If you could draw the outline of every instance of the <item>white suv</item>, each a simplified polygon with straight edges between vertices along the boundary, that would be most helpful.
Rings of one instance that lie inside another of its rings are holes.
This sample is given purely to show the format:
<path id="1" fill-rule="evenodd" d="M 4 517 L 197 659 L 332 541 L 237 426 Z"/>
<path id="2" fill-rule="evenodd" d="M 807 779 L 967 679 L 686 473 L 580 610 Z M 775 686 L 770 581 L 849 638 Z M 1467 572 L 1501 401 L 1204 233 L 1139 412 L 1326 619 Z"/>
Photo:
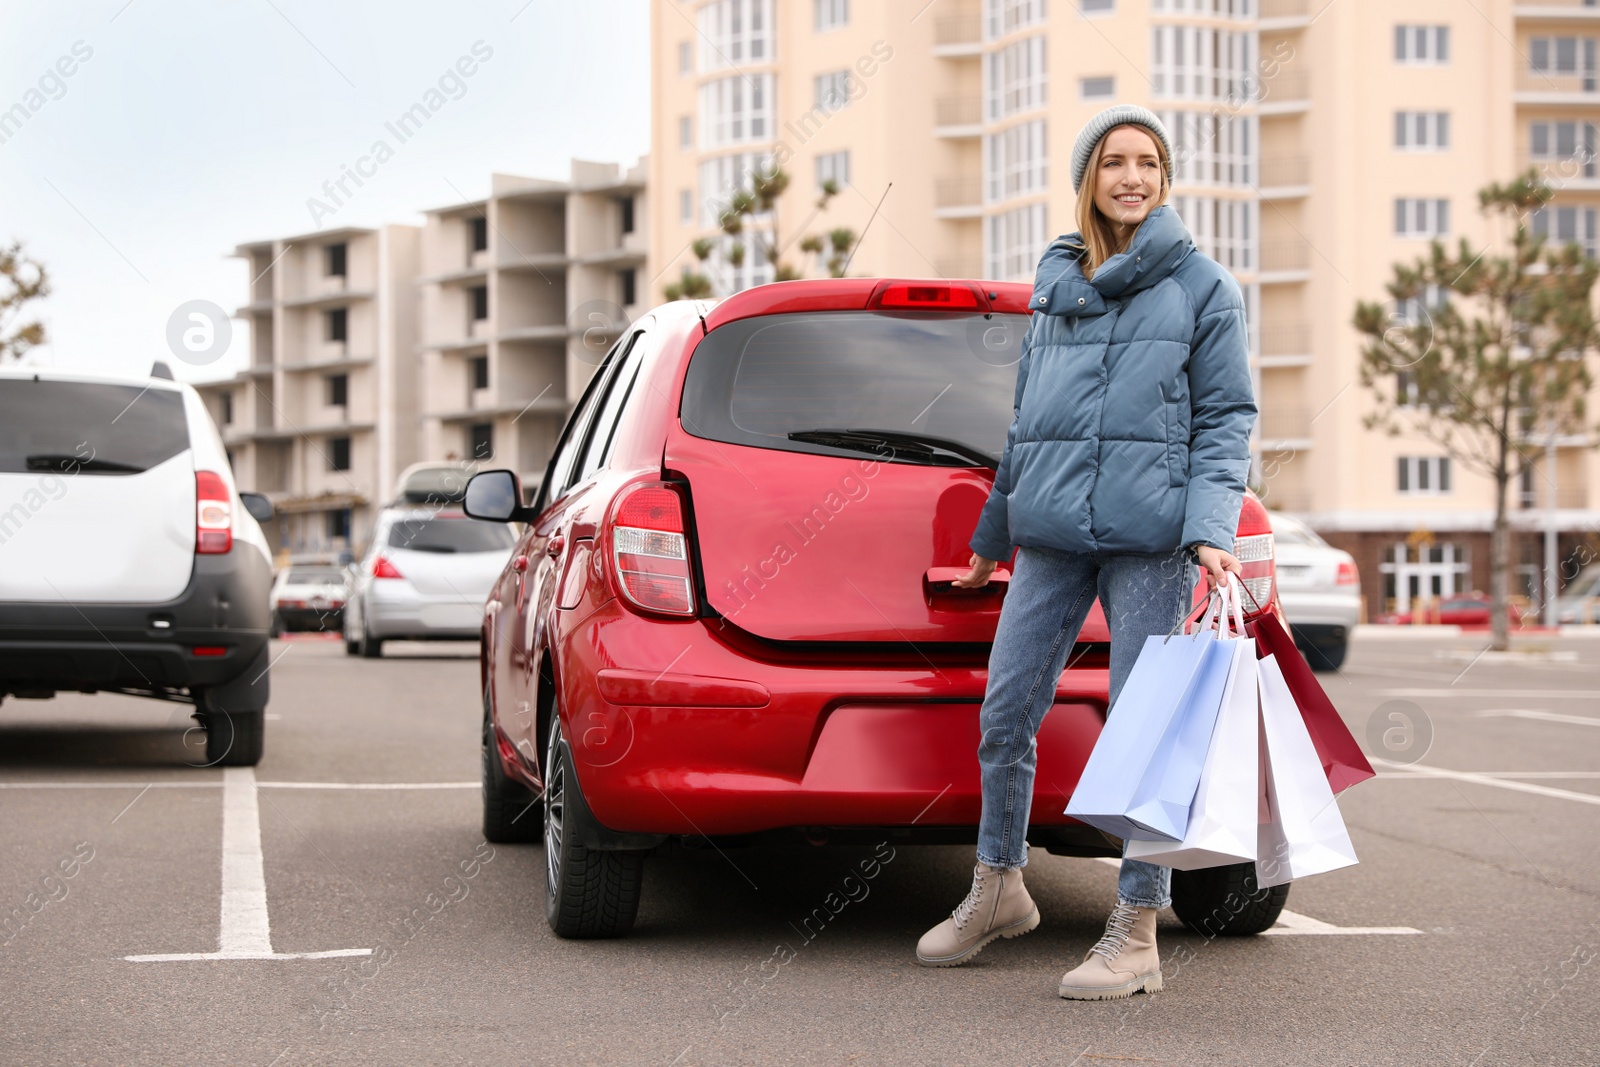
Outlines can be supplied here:
<path id="1" fill-rule="evenodd" d="M 222 441 L 198 394 L 158 364 L 151 379 L 118 378 L 50 369 L 0 368 L 0 697 L 49 698 L 59 691 L 114 692 L 192 703 L 206 734 L 206 765 L 254 765 L 262 756 L 264 712 L 269 694 L 270 552 L 257 520 L 272 515 L 265 496 L 238 493 Z"/>

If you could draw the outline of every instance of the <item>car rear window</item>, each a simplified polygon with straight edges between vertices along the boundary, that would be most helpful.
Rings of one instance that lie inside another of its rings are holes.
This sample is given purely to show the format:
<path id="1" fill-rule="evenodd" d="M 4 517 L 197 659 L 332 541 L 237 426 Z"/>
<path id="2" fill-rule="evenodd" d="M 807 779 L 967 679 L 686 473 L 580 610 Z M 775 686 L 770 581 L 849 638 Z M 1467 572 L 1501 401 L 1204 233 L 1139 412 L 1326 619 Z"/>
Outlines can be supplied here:
<path id="1" fill-rule="evenodd" d="M 112 384 L 6 378 L 0 380 L 0 473 L 46 472 L 121 475 L 140 473 L 186 450 L 190 443 L 181 392 L 169 389 Z"/>
<path id="2" fill-rule="evenodd" d="M 389 531 L 387 542 L 389 547 L 436 553 L 468 553 L 504 550 L 514 545 L 515 537 L 509 526 L 472 520 L 462 517 L 415 517 L 396 521 Z"/>
<path id="3" fill-rule="evenodd" d="M 825 429 L 873 429 L 957 442 L 999 460 L 1011 420 L 1016 377 L 1028 316 L 1019 314 L 953 315 L 948 313 L 831 311 L 773 315 L 735 321 L 716 329 L 698 344 L 686 376 L 680 415 L 685 431 L 707 439 L 795 452 L 840 455 L 842 450 L 822 443 L 789 440 L 789 433 Z"/>
<path id="4" fill-rule="evenodd" d="M 342 573 L 336 570 L 301 570 L 297 569 L 290 572 L 286 582 L 290 584 L 341 584 L 345 581 Z"/>

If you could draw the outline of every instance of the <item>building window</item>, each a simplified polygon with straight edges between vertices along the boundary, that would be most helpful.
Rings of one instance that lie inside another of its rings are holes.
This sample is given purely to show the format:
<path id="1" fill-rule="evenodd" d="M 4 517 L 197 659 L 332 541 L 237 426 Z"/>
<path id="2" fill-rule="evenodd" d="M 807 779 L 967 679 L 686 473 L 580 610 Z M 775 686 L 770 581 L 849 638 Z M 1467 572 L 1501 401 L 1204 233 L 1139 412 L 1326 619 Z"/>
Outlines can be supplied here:
<path id="1" fill-rule="evenodd" d="M 327 438 L 327 449 L 328 469 L 332 471 L 348 471 L 351 467 L 351 438 L 347 436 Z"/>
<path id="2" fill-rule="evenodd" d="M 471 313 L 473 321 L 483 321 L 489 317 L 489 295 L 487 286 L 476 286 L 468 289 L 471 306 Z"/>
<path id="3" fill-rule="evenodd" d="M 324 379 L 326 403 L 328 406 L 343 407 L 348 405 L 348 375 L 343 373 L 326 375 Z"/>
<path id="4" fill-rule="evenodd" d="M 708 228 L 720 226 L 720 217 L 735 193 L 752 186 L 752 176 L 774 165 L 775 158 L 769 153 L 737 153 L 704 160 L 699 166 L 700 226 Z M 765 215 L 748 220 L 753 224 L 766 225 Z"/>
<path id="5" fill-rule="evenodd" d="M 1451 459 L 1445 455 L 1425 457 L 1398 457 L 1397 462 L 1397 492 L 1407 495 L 1435 495 L 1446 494 L 1451 491 Z"/>
<path id="6" fill-rule="evenodd" d="M 687 76 L 692 72 L 693 60 L 692 44 L 688 41 L 683 41 L 678 43 L 678 72 L 680 77 Z"/>
<path id="7" fill-rule="evenodd" d="M 480 215 L 469 220 L 470 242 L 470 251 L 474 253 L 487 250 L 488 246 L 488 224 L 486 216 Z"/>
<path id="8" fill-rule="evenodd" d="M 233 421 L 233 394 L 230 392 L 225 392 L 220 395 L 221 409 L 221 421 L 223 425 L 230 425 Z"/>
<path id="9" fill-rule="evenodd" d="M 1003 280 L 1018 280 L 1031 279 L 1049 238 L 1045 204 L 1029 204 L 985 219 L 985 277 Z"/>
<path id="10" fill-rule="evenodd" d="M 773 79 L 771 74 L 749 74 L 723 78 L 701 86 L 699 92 L 700 147 L 707 150 L 733 145 L 770 140 L 773 132 Z"/>
<path id="11" fill-rule="evenodd" d="M 1031 36 L 984 56 L 985 116 L 992 122 L 1017 114 L 1042 108 L 1046 102 L 1046 37 Z"/>
<path id="12" fill-rule="evenodd" d="M 1244 271 L 1254 269 L 1255 236 L 1258 231 L 1259 200 L 1226 199 L 1206 196 L 1174 196 L 1169 201 L 1175 212 L 1189 229 L 1197 248 L 1231 270 Z"/>
<path id="13" fill-rule="evenodd" d="M 692 224 L 694 216 L 693 209 L 693 191 L 688 189 L 682 189 L 679 193 L 679 211 L 680 223 L 686 225 Z"/>
<path id="14" fill-rule="evenodd" d="M 1199 111 L 1173 109 L 1160 111 L 1159 115 L 1169 131 L 1174 145 L 1174 183 L 1178 185 L 1207 185 L 1240 186 L 1252 189 L 1256 181 L 1254 159 L 1258 149 L 1257 120 L 1254 116 L 1225 113 L 1221 110 Z"/>
<path id="15" fill-rule="evenodd" d="M 1396 25 L 1394 29 L 1394 58 L 1397 63 L 1438 65 L 1449 62 L 1449 26 Z"/>
<path id="16" fill-rule="evenodd" d="M 1528 40 L 1529 67 L 1533 73 L 1547 75 L 1582 76 L 1582 90 L 1595 91 L 1596 53 L 1596 39 L 1592 37 L 1533 37 Z"/>
<path id="17" fill-rule="evenodd" d="M 1112 13 L 1115 9 L 1115 0 L 1078 0 L 1078 5 L 1081 12 L 1085 14 Z"/>
<path id="18" fill-rule="evenodd" d="M 622 306 L 631 306 L 637 302 L 637 274 L 635 270 L 630 269 L 618 272 Z"/>
<path id="19" fill-rule="evenodd" d="M 772 0 L 715 0 L 700 9 L 696 15 L 699 35 L 699 70 L 704 73 L 751 63 L 768 63 L 773 55 L 773 31 Z"/>
<path id="20" fill-rule="evenodd" d="M 473 390 L 479 390 L 488 389 L 490 382 L 488 356 L 476 356 L 469 360 L 471 380 Z"/>
<path id="21" fill-rule="evenodd" d="M 821 192 L 829 181 L 834 182 L 836 191 L 850 184 L 850 152 L 846 150 L 819 155 L 815 162 L 817 188 Z"/>
<path id="22" fill-rule="evenodd" d="M 1432 313 L 1443 307 L 1446 300 L 1445 290 L 1437 284 L 1430 284 L 1425 286 L 1420 296 L 1402 299 L 1395 302 L 1394 315 L 1399 324 L 1408 326 L 1418 324 L 1428 320 Z"/>
<path id="23" fill-rule="evenodd" d="M 331 509 L 325 513 L 325 533 L 328 540 L 342 539 L 348 543 L 351 529 L 351 508 Z"/>
<path id="24" fill-rule="evenodd" d="M 692 129 L 692 120 L 690 116 L 684 115 L 679 117 L 678 122 L 679 144 L 680 150 L 690 150 L 693 144 Z"/>
<path id="25" fill-rule="evenodd" d="M 1113 98 L 1115 94 L 1115 80 L 1113 76 L 1095 76 L 1079 78 L 1080 99 L 1087 101 L 1095 101 Z"/>
<path id="26" fill-rule="evenodd" d="M 1406 238 L 1431 238 L 1447 236 L 1449 232 L 1449 201 L 1445 199 L 1401 198 L 1395 200 L 1395 236 Z"/>
<path id="27" fill-rule="evenodd" d="M 493 425 L 489 423 L 476 423 L 469 426 L 469 454 L 472 459 L 485 460 L 493 457 Z"/>
<path id="28" fill-rule="evenodd" d="M 705 264 L 706 272 L 718 294 L 730 294 L 774 281 L 775 268 L 765 255 L 754 254 L 748 231 L 741 237 L 719 235 L 713 242 L 713 252 Z M 739 263 L 735 264 L 728 257 L 729 248 L 736 243 L 744 244 L 745 251 Z"/>
<path id="29" fill-rule="evenodd" d="M 841 28 L 849 22 L 849 0 L 814 0 L 814 27 L 818 32 Z"/>
<path id="30" fill-rule="evenodd" d="M 348 308 L 336 308 L 325 312 L 325 337 L 328 342 L 346 342 L 348 338 Z"/>
<path id="31" fill-rule="evenodd" d="M 1163 98 L 1240 102 L 1250 100 L 1261 93 L 1262 84 L 1257 75 L 1257 33 L 1187 25 L 1158 25 L 1151 28 L 1151 86 L 1154 97 Z"/>
<path id="32" fill-rule="evenodd" d="M 325 273 L 329 276 L 347 276 L 347 244 L 341 242 L 325 246 Z"/>
<path id="33" fill-rule="evenodd" d="M 1397 149 L 1418 150 L 1448 150 L 1450 143 L 1449 112 L 1396 111 L 1394 121 L 1394 145 Z"/>
<path id="34" fill-rule="evenodd" d="M 983 26 L 985 39 L 992 40 L 1029 27 L 1043 24 L 1046 19 L 1046 0 L 983 0 Z"/>
<path id="35" fill-rule="evenodd" d="M 620 232 L 625 235 L 635 233 L 635 206 L 634 197 L 618 198 Z"/>
<path id="36" fill-rule="evenodd" d="M 1152 7 L 1155 12 L 1238 19 L 1248 19 L 1256 17 L 1255 0 L 1153 0 Z M 1090 3 L 1083 3 L 1086 9 Z"/>
<path id="37" fill-rule="evenodd" d="M 1015 126 L 984 138 L 984 169 L 986 177 L 986 201 L 992 203 L 1047 190 L 1047 161 L 1045 121 L 1041 119 Z"/>
<path id="38" fill-rule="evenodd" d="M 1597 209 L 1593 207 L 1563 206 L 1547 206 L 1529 215 L 1529 230 L 1535 235 L 1555 244 L 1577 243 L 1589 259 L 1600 258 L 1600 242 L 1597 238 Z"/>
<path id="39" fill-rule="evenodd" d="M 814 80 L 814 106 L 822 111 L 831 113 L 840 110 L 849 104 L 851 83 L 850 73 L 847 69 L 817 76 Z"/>
<path id="40" fill-rule="evenodd" d="M 1546 121 L 1530 123 L 1530 157 L 1537 160 L 1571 160 L 1577 163 L 1582 176 L 1591 178 L 1596 176 L 1596 127 L 1594 123 L 1569 121 Z M 1563 177 L 1577 176 L 1577 173 L 1567 173 Z"/>
<path id="41" fill-rule="evenodd" d="M 1419 393 L 1417 381 L 1409 371 L 1401 370 L 1395 373 L 1394 394 L 1394 404 L 1400 408 L 1414 408 L 1417 404 Z"/>

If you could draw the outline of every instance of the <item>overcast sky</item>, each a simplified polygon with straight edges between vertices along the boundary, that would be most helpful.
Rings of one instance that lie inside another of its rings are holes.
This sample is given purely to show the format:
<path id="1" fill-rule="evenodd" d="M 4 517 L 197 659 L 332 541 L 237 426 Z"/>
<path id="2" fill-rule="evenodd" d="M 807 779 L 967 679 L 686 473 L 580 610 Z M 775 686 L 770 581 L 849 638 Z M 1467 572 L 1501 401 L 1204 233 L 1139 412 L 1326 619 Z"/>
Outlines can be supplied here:
<path id="1" fill-rule="evenodd" d="M 0 0 L 0 113 L 21 104 L 29 115 L 0 128 L 0 242 L 18 238 L 49 268 L 54 293 L 41 305 L 51 342 L 28 356 L 29 363 L 144 373 L 160 357 L 190 380 L 222 376 L 244 365 L 249 333 L 237 319 L 228 356 L 205 368 L 180 364 L 166 350 L 166 320 L 186 300 L 208 299 L 231 311 L 246 300 L 246 267 L 227 255 L 238 243 L 348 225 L 421 221 L 419 211 L 487 193 L 490 172 L 565 179 L 571 157 L 631 164 L 649 149 L 648 11 L 645 0 L 198 0 Z M 383 127 L 427 94 L 476 43 L 493 54 L 458 84 L 446 82 L 445 102 L 420 132 L 400 145 Z M 307 202 L 357 160 L 381 137 L 396 149 L 347 202 L 315 219 Z"/>

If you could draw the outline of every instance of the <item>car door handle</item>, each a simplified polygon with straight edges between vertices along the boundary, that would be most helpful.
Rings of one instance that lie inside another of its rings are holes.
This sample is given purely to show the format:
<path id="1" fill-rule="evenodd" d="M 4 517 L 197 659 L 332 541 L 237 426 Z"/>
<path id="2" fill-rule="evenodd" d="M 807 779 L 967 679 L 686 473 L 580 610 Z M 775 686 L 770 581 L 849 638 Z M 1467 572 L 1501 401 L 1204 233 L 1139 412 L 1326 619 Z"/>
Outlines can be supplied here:
<path id="1" fill-rule="evenodd" d="M 564 536 L 560 534 L 556 534 L 549 539 L 546 546 L 546 553 L 552 557 L 560 555 L 565 546 L 565 541 Z"/>

